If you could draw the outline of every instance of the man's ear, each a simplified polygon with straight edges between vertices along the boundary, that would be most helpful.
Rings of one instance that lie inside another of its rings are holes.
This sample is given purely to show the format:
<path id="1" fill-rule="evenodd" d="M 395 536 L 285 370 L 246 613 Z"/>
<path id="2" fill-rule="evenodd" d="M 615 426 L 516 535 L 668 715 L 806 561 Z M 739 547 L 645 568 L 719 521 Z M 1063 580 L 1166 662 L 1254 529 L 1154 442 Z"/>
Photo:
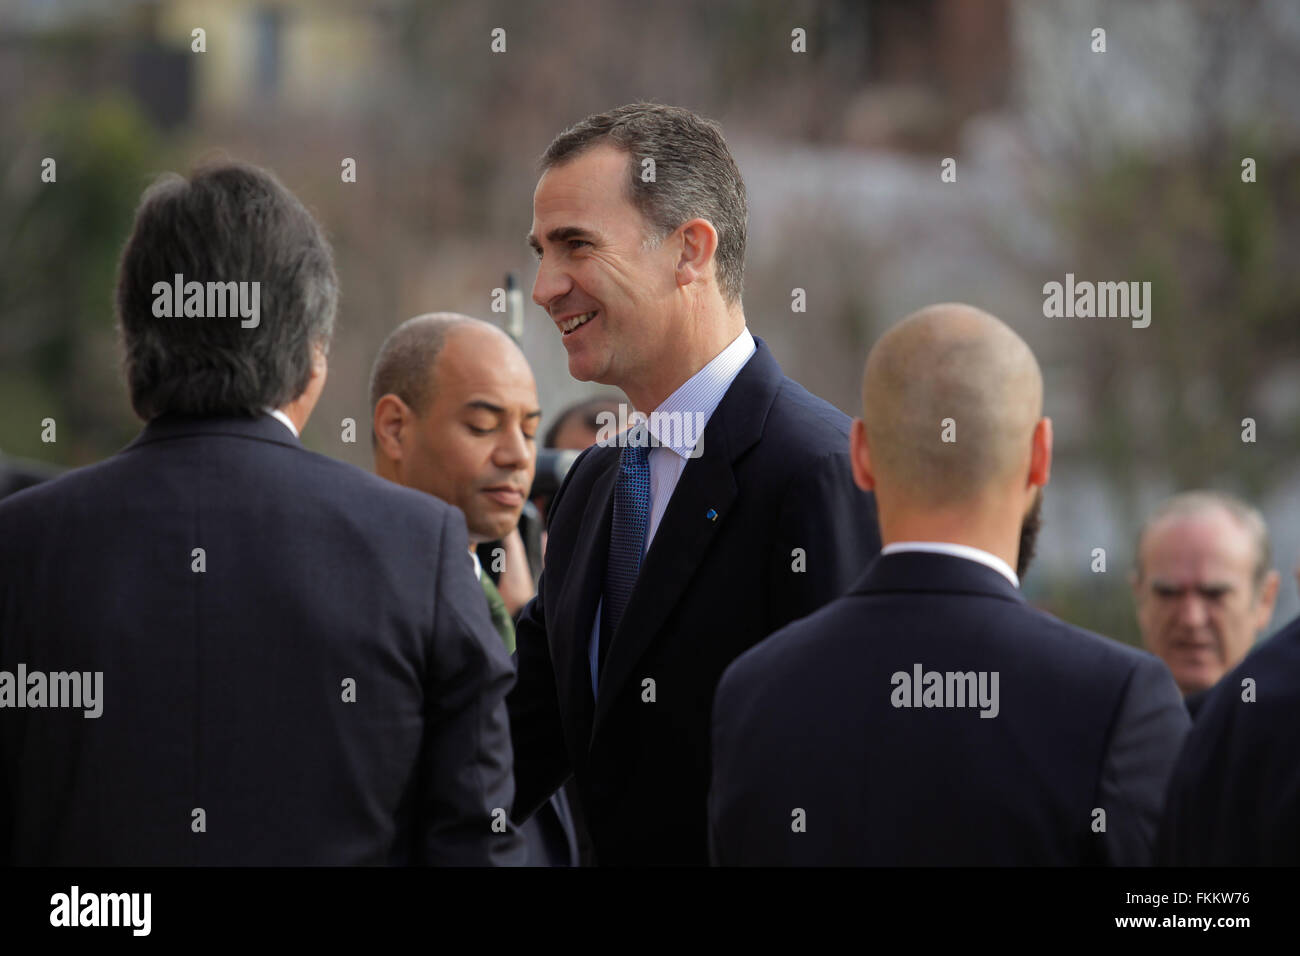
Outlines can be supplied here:
<path id="1" fill-rule="evenodd" d="M 403 442 L 408 437 L 410 424 L 415 418 L 409 406 L 397 394 L 389 393 L 382 396 L 376 404 L 373 417 L 373 428 L 379 452 L 395 462 L 403 459 Z"/>
<path id="2" fill-rule="evenodd" d="M 1028 478 L 1028 485 L 1041 487 L 1046 486 L 1050 479 L 1053 444 L 1052 422 L 1050 418 L 1044 417 L 1036 425 L 1033 432 L 1030 468 Z"/>
<path id="3" fill-rule="evenodd" d="M 852 423 L 850 434 L 850 456 L 854 481 L 862 491 L 873 491 L 876 487 L 864 420 L 857 418 Z"/>
<path id="4" fill-rule="evenodd" d="M 676 279 L 679 286 L 684 287 L 708 275 L 712 267 L 718 244 L 717 232 L 711 223 L 702 218 L 695 218 L 681 225 L 676 232 L 680 235 L 680 253 L 676 268 Z"/>
<path id="5" fill-rule="evenodd" d="M 1266 575 L 1258 590 L 1258 604 L 1257 630 L 1262 631 L 1267 627 L 1273 613 L 1280 586 L 1280 575 L 1275 569 L 1271 569 Z"/>

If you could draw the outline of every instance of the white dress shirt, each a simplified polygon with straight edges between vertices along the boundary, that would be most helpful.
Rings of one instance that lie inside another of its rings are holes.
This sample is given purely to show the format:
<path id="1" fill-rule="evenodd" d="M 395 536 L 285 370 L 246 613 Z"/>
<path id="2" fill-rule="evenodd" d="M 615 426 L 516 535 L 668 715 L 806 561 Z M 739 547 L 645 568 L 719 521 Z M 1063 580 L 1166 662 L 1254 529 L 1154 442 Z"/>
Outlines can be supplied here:
<path id="1" fill-rule="evenodd" d="M 650 414 L 647 427 L 660 444 L 650 449 L 648 455 L 651 488 L 649 518 L 643 552 L 644 559 L 678 482 L 702 435 L 703 429 L 740 371 L 756 351 L 754 339 L 746 327 L 741 333 L 716 356 L 675 391 Z M 593 694 L 598 690 L 598 657 L 602 599 L 597 608 L 589 641 L 589 657 Z M 665 425 L 674 420 L 684 422 L 679 434 L 670 434 L 676 430 Z"/>
<path id="2" fill-rule="evenodd" d="M 881 556 L 903 552 L 922 552 L 942 554 L 962 558 L 980 563 L 995 570 L 1011 582 L 1014 587 L 1019 588 L 1021 584 L 1016 573 L 1003 559 L 987 551 L 970 546 L 946 542 L 906 541 L 889 544 L 881 549 Z"/>
<path id="3" fill-rule="evenodd" d="M 277 419 L 285 425 L 296 438 L 300 437 L 299 432 L 297 428 L 287 414 L 281 410 L 267 407 L 269 408 L 265 408 L 266 413 Z"/>

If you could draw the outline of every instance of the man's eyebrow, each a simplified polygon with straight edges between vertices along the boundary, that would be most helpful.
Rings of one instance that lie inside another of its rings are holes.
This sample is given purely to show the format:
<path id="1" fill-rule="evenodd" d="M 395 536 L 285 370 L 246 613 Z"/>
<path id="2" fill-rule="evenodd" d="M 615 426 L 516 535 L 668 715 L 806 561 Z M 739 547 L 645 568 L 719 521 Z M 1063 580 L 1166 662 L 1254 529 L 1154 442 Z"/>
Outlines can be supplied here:
<path id="1" fill-rule="evenodd" d="M 579 239 L 591 241 L 597 238 L 595 233 L 585 228 L 577 226 L 561 226 L 553 229 L 546 233 L 546 241 L 553 243 L 559 243 L 573 239 Z M 525 237 L 526 241 L 535 252 L 540 252 L 542 248 L 537 238 L 530 233 Z"/>
<path id="2" fill-rule="evenodd" d="M 595 234 L 584 228 L 577 226 L 562 226 L 548 231 L 546 238 L 553 243 L 557 243 L 572 239 L 585 239 L 590 240 L 595 238 Z"/>
<path id="3" fill-rule="evenodd" d="M 1184 592 L 1190 589 L 1200 592 L 1229 591 L 1233 590 L 1233 586 L 1230 582 L 1213 581 L 1188 585 L 1184 585 L 1153 577 L 1151 582 L 1153 589 L 1174 592 Z"/>
<path id="4" fill-rule="evenodd" d="M 464 408 L 468 409 L 483 410 L 496 415 L 504 415 L 507 411 L 505 408 L 484 400 L 472 400 L 465 403 Z M 522 417 L 526 419 L 541 418 L 542 410 L 538 409 L 527 413 Z"/>

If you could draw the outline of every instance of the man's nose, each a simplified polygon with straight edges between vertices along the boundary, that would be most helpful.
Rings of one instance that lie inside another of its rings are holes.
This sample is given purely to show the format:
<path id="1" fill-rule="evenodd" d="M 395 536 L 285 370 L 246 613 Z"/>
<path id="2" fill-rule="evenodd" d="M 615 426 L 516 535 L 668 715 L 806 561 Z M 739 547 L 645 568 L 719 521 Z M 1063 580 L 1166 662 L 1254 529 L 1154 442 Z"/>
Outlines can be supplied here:
<path id="1" fill-rule="evenodd" d="M 550 265 L 543 259 L 539 265 L 532 292 L 532 299 L 536 304 L 549 311 L 549 305 L 562 295 L 567 294 L 572 287 L 572 281 L 563 270 L 556 266 Z"/>
<path id="2" fill-rule="evenodd" d="M 1181 624 L 1189 628 L 1196 628 L 1203 627 L 1207 622 L 1209 618 L 1205 600 L 1195 590 L 1190 590 L 1180 598 L 1178 609 L 1178 619 Z"/>
<path id="3" fill-rule="evenodd" d="M 496 446 L 494 456 L 494 464 L 503 469 L 517 470 L 526 466 L 532 458 L 533 452 L 532 444 L 520 428 L 508 428 L 503 430 L 502 437 Z"/>

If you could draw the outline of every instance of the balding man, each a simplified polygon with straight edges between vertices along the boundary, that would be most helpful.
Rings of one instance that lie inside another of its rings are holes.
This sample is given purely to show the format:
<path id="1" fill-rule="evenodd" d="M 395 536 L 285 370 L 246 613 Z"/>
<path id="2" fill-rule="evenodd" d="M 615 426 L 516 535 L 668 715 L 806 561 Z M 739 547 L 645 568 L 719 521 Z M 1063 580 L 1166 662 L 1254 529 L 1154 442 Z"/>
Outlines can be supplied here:
<path id="1" fill-rule="evenodd" d="M 1042 417 L 1043 387 L 1039 367 L 1026 344 L 998 319 L 966 305 L 938 305 L 914 314 L 884 335 L 869 355 L 864 382 L 864 418 L 853 422 L 851 462 L 858 486 L 875 491 L 884 548 L 847 595 L 784 629 L 742 656 L 724 674 L 715 699 L 710 823 L 713 860 L 720 864 L 991 865 L 1148 864 L 1165 782 L 1189 721 L 1168 670 L 1154 657 L 1066 624 L 1028 606 L 1017 588 L 1029 560 L 1052 448 L 1051 420 Z"/>
<path id="2" fill-rule="evenodd" d="M 492 620 L 508 650 L 515 649 L 514 623 L 503 598 L 477 559 L 476 545 L 500 540 L 514 533 L 534 477 L 536 432 L 541 416 L 534 377 L 524 355 L 510 337 L 490 323 L 457 313 L 432 313 L 411 318 L 392 332 L 379 351 L 370 379 L 375 470 L 382 477 L 446 501 L 464 513 L 470 543 L 466 562 L 474 564 Z M 577 850 L 570 809 L 561 791 L 520 827 L 528 842 L 530 865 L 576 865 Z M 521 574 L 528 587 L 533 582 L 521 546 L 513 558 L 505 550 L 502 574 Z"/>
<path id="3" fill-rule="evenodd" d="M 1143 644 L 1166 663 L 1184 695 L 1189 712 L 1195 718 L 1208 690 L 1244 658 L 1272 617 L 1281 577 L 1271 566 L 1267 528 L 1258 510 L 1225 493 L 1196 491 L 1177 495 L 1160 506 L 1145 523 L 1138 540 L 1136 564 L 1132 581 Z"/>
<path id="4" fill-rule="evenodd" d="M 514 626 L 506 603 L 489 577 L 483 577 L 475 551 L 477 545 L 513 537 L 534 476 L 536 432 L 541 415 L 534 378 L 525 356 L 505 332 L 488 322 L 445 311 L 413 317 L 388 336 L 380 351 L 371 374 L 372 441 L 377 475 L 427 493 L 461 509 L 469 530 L 470 554 L 493 608 L 493 617 L 511 652 L 514 648 Z M 513 575 L 531 593 L 531 575 L 521 546 L 507 551 L 503 575 Z"/>

